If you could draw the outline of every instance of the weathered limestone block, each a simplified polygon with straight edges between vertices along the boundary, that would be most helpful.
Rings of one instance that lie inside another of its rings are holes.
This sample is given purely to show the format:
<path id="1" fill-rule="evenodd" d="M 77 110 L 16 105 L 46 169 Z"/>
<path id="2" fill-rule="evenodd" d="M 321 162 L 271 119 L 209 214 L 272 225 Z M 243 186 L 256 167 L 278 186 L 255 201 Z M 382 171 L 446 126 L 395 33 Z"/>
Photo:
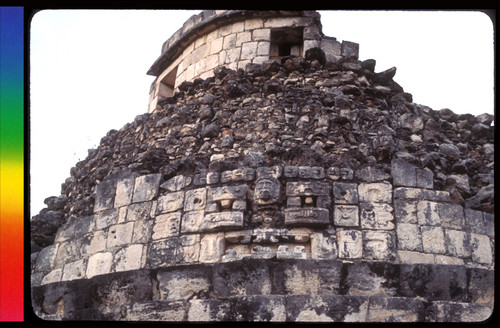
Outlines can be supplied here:
<path id="1" fill-rule="evenodd" d="M 366 321 L 369 301 L 369 297 L 365 296 L 329 295 L 288 295 L 286 305 L 287 321 L 300 322 L 361 322 Z"/>
<path id="2" fill-rule="evenodd" d="M 134 222 L 134 227 L 132 239 L 132 243 L 147 243 L 150 241 L 152 233 L 152 229 L 154 224 L 154 219 L 149 219 L 151 220 L 139 220 Z"/>
<path id="3" fill-rule="evenodd" d="M 312 259 L 325 259 L 323 260 L 332 259 L 336 259 L 338 255 L 337 244 L 337 238 L 336 233 L 334 229 L 330 229 L 326 230 L 312 233 L 310 238 L 311 240 L 311 255 Z"/>
<path id="4" fill-rule="evenodd" d="M 96 216 L 93 215 L 89 216 L 79 217 L 75 220 L 74 225 L 74 233 L 73 237 L 75 238 L 79 238 L 93 231 L 95 227 L 95 217 Z"/>
<path id="5" fill-rule="evenodd" d="M 214 296 L 218 298 L 236 296 L 261 295 L 270 295 L 272 290 L 271 271 L 269 267 L 269 262 L 264 260 L 252 260 L 250 261 L 245 261 L 245 266 L 238 262 L 230 262 L 222 264 L 215 264 L 213 270 L 213 284 Z"/>
<path id="6" fill-rule="evenodd" d="M 470 234 L 462 231 L 449 229 L 444 229 L 445 235 L 445 240 L 447 247 L 447 253 L 452 256 L 463 258 L 467 258 L 471 256 L 470 243 Z"/>
<path id="7" fill-rule="evenodd" d="M 118 218 L 118 209 L 111 209 L 107 210 L 105 210 L 98 212 L 95 216 L 96 222 L 95 229 L 100 230 L 110 226 L 116 223 Z"/>
<path id="8" fill-rule="evenodd" d="M 102 253 L 97 253 L 89 257 L 86 272 L 86 277 L 91 278 L 95 276 L 109 273 L 111 268 L 113 257 L 112 253 L 108 252 L 100 252 Z"/>
<path id="9" fill-rule="evenodd" d="M 494 307 L 495 293 L 495 288 L 491 288 L 495 285 L 494 281 L 495 277 L 495 273 L 493 270 L 477 269 L 468 269 L 468 286 L 467 290 L 469 299 L 472 302 L 483 305 Z"/>
<path id="10" fill-rule="evenodd" d="M 416 187 L 417 185 L 416 170 L 415 166 L 409 163 L 402 159 L 393 159 L 391 162 L 391 174 L 393 178 L 393 182 L 394 186 L 401 186 Z"/>
<path id="11" fill-rule="evenodd" d="M 193 235 L 184 235 L 179 238 L 179 244 L 177 249 L 176 258 L 176 262 L 187 263 L 194 263 L 199 261 L 200 249 L 200 243 L 201 237 L 197 233 Z"/>
<path id="12" fill-rule="evenodd" d="M 61 268 L 53 270 L 43 277 L 43 278 L 40 284 L 42 285 L 56 282 L 61 281 L 63 270 L 64 269 Z"/>
<path id="13" fill-rule="evenodd" d="M 114 206 L 115 208 L 124 206 L 129 205 L 132 201 L 134 187 L 135 181 L 135 177 L 129 177 L 131 178 L 126 178 L 118 181 L 116 185 L 116 193 L 114 201 Z"/>
<path id="14" fill-rule="evenodd" d="M 236 231 L 229 231 L 225 232 L 225 240 L 229 243 L 234 243 L 248 244 L 251 242 L 252 238 L 252 230 L 240 230 Z"/>
<path id="15" fill-rule="evenodd" d="M 174 268 L 176 267 L 160 269 L 156 275 L 158 282 L 158 287 L 161 300 L 171 301 L 176 300 L 183 300 L 195 298 L 208 298 L 211 296 L 212 282 L 211 284 L 212 276 L 210 267 L 206 266 L 195 266 L 197 267 L 187 269 L 183 268 Z"/>
<path id="16" fill-rule="evenodd" d="M 399 250 L 397 252 L 397 256 L 399 263 L 408 264 L 433 264 L 434 262 L 434 255 L 432 254 L 427 254 L 413 251 Z"/>
<path id="17" fill-rule="evenodd" d="M 445 242 L 443 230 L 440 226 L 421 226 L 422 239 L 422 243 L 424 252 L 428 253 L 441 254 L 445 254 L 446 252 Z"/>
<path id="18" fill-rule="evenodd" d="M 106 243 L 107 248 L 126 245 L 131 243 L 132 237 L 133 232 L 134 222 L 130 222 L 123 224 L 119 224 L 108 227 L 107 240 L 107 245 Z"/>
<path id="19" fill-rule="evenodd" d="M 144 253 L 145 253 L 144 245 L 140 244 L 134 244 L 123 248 L 115 254 L 113 262 L 114 271 L 116 272 L 132 270 L 136 270 L 144 267 L 145 263 Z"/>
<path id="20" fill-rule="evenodd" d="M 162 176 L 163 175 L 159 174 L 151 174 L 137 177 L 135 181 L 133 200 L 134 203 L 137 202 L 149 201 L 156 197 L 158 193 L 159 186 Z"/>
<path id="21" fill-rule="evenodd" d="M 496 237 L 495 236 L 495 218 L 494 214 L 484 212 L 483 215 L 484 222 L 485 226 L 485 234 L 492 238 Z"/>
<path id="22" fill-rule="evenodd" d="M 172 213 L 162 214 L 157 216 L 155 219 L 155 223 L 153 227 L 153 232 L 152 239 L 155 240 L 178 236 L 179 235 L 181 214 L 180 212 L 174 212 Z"/>
<path id="23" fill-rule="evenodd" d="M 359 227 L 359 211 L 358 206 L 354 205 L 334 205 L 334 226 L 355 227 Z"/>
<path id="24" fill-rule="evenodd" d="M 54 261 L 54 268 L 58 268 L 62 266 L 66 263 L 71 262 L 77 260 L 81 258 L 81 252 L 80 252 L 82 240 L 80 239 L 73 239 L 59 244 L 59 246 L 57 249 L 57 255 Z"/>
<path id="25" fill-rule="evenodd" d="M 493 312 L 493 308 L 491 307 L 472 303 L 452 302 L 434 301 L 426 311 L 427 315 L 424 319 L 429 322 L 458 322 L 462 323 L 475 322 L 483 322 L 489 319 Z"/>
<path id="26" fill-rule="evenodd" d="M 288 245 L 279 245 L 276 254 L 276 258 L 279 260 L 303 259 L 310 259 L 311 257 L 311 253 L 307 253 L 305 250 L 305 246 L 301 245 L 296 245 L 292 248 Z"/>
<path id="27" fill-rule="evenodd" d="M 152 207 L 152 202 L 140 202 L 142 203 L 138 203 L 130 204 L 127 208 L 126 221 L 130 221 L 145 220 L 149 219 Z"/>
<path id="28" fill-rule="evenodd" d="M 318 225 L 326 225 L 330 224 L 329 213 L 328 209 L 320 208 L 287 208 L 284 210 L 285 214 L 285 224 L 290 226 L 297 225 L 309 225 L 313 226 Z"/>
<path id="29" fill-rule="evenodd" d="M 360 183 L 358 187 L 359 202 L 376 203 L 380 202 L 387 203 L 392 203 L 392 185 L 388 183 Z"/>
<path id="30" fill-rule="evenodd" d="M 419 225 L 430 225 L 435 226 L 440 225 L 441 222 L 438 209 L 438 203 L 430 201 L 419 201 L 417 204 L 417 217 Z"/>
<path id="31" fill-rule="evenodd" d="M 333 193 L 335 204 L 358 204 L 358 187 L 356 183 L 351 183 L 333 182 Z"/>
<path id="32" fill-rule="evenodd" d="M 370 231 L 366 230 L 368 231 L 363 231 L 363 258 L 371 260 L 378 260 L 393 261 L 396 256 L 395 250 L 396 246 L 396 239 L 395 235 L 393 231 Z"/>
<path id="33" fill-rule="evenodd" d="M 121 320 L 134 321 L 149 321 L 178 322 L 183 321 L 186 315 L 187 309 L 183 301 L 160 302 L 162 301 L 148 301 L 146 302 L 134 302 L 123 306 L 125 314 L 125 317 Z"/>
<path id="34" fill-rule="evenodd" d="M 435 264 L 452 265 L 459 265 L 463 266 L 464 264 L 464 260 L 460 258 L 450 256 L 435 254 L 434 257 L 434 262 Z"/>
<path id="35" fill-rule="evenodd" d="M 189 190 L 185 192 L 184 211 L 204 210 L 206 205 L 206 188 L 199 188 L 197 189 Z"/>
<path id="36" fill-rule="evenodd" d="M 100 182 L 96 188 L 96 195 L 94 205 L 94 213 L 102 210 L 107 209 L 113 208 L 114 204 L 115 195 L 116 189 L 116 180 L 109 179 Z"/>
<path id="37" fill-rule="evenodd" d="M 263 259 L 268 260 L 272 259 L 276 257 L 276 251 L 271 249 L 271 247 L 264 246 L 258 245 L 254 245 L 251 249 L 250 259 Z"/>
<path id="38" fill-rule="evenodd" d="M 273 177 L 277 179 L 281 177 L 282 173 L 283 170 L 281 166 L 275 165 L 277 166 L 265 167 L 258 167 L 256 171 L 256 178 L 258 179 L 266 177 Z"/>
<path id="39" fill-rule="evenodd" d="M 323 179 L 325 176 L 325 172 L 324 168 L 320 167 L 298 166 L 285 166 L 284 171 L 284 176 L 288 178 L 296 178 L 296 177 L 304 179 Z"/>
<path id="40" fill-rule="evenodd" d="M 330 167 L 326 170 L 325 174 L 328 178 L 335 181 L 340 180 L 352 180 L 354 175 L 354 171 L 353 170 L 349 168 Z"/>
<path id="41" fill-rule="evenodd" d="M 58 251 L 59 244 L 53 244 L 42 249 L 39 253 L 37 257 L 35 267 L 35 271 L 48 271 L 52 270 Z"/>
<path id="42" fill-rule="evenodd" d="M 447 228 L 461 230 L 464 228 L 465 220 L 464 214 L 462 206 L 458 205 L 442 203 L 438 203 L 438 210 L 440 221 L 442 227 Z"/>
<path id="43" fill-rule="evenodd" d="M 471 209 L 464 209 L 465 223 L 464 231 L 465 230 L 472 233 L 481 234 L 486 234 L 486 229 L 485 222 L 483 218 L 483 212 Z"/>
<path id="44" fill-rule="evenodd" d="M 63 273 L 61 279 L 61 281 L 73 280 L 78 279 L 82 279 L 86 276 L 85 275 L 86 264 L 84 259 L 81 259 L 76 261 L 70 262 L 65 264 L 63 268 Z"/>
<path id="45" fill-rule="evenodd" d="M 420 316 L 424 308 L 422 300 L 410 298 L 398 297 L 370 296 L 370 300 L 367 319 L 366 322 L 418 322 L 422 320 Z"/>
<path id="46" fill-rule="evenodd" d="M 156 210 L 156 214 L 179 211 L 183 208 L 185 192 L 183 191 L 174 192 L 168 193 L 159 197 L 158 198 Z"/>
<path id="47" fill-rule="evenodd" d="M 472 252 L 472 258 L 473 262 L 484 264 L 488 265 L 492 263 L 493 256 L 492 255 L 492 249 L 489 237 L 485 235 L 470 233 L 470 244 Z"/>
<path id="48" fill-rule="evenodd" d="M 173 192 L 179 191 L 190 185 L 192 181 L 191 177 L 184 176 L 182 175 L 178 175 L 168 180 L 162 184 L 161 183 L 160 188 L 165 189 L 168 191 Z"/>
<path id="49" fill-rule="evenodd" d="M 184 214 L 183 214 L 181 222 L 181 233 L 192 232 L 201 232 L 202 230 L 202 225 L 204 221 L 205 213 L 205 211 L 191 211 Z"/>
<path id="50" fill-rule="evenodd" d="M 423 251 L 422 240 L 420 229 L 419 225 L 415 224 L 407 223 L 398 223 L 396 231 L 397 233 L 397 243 L 398 249 L 421 252 Z"/>
<path id="51" fill-rule="evenodd" d="M 178 238 L 169 238 L 151 242 L 148 248 L 147 259 L 147 268 L 153 268 L 162 267 L 174 265 L 176 262 L 176 255 L 178 244 L 179 243 Z"/>
<path id="52" fill-rule="evenodd" d="M 234 186 L 225 186 L 216 188 L 212 188 L 208 189 L 207 196 L 207 204 L 213 202 L 217 203 L 217 210 L 220 211 L 229 210 L 233 209 L 233 203 L 237 200 L 244 200 L 246 206 L 246 198 L 248 189 L 246 185 L 238 185 Z"/>
<path id="53" fill-rule="evenodd" d="M 244 219 L 243 212 L 232 211 L 230 212 L 206 213 L 201 228 L 202 231 L 214 231 L 220 229 L 232 229 L 243 228 L 243 221 Z"/>
<path id="54" fill-rule="evenodd" d="M 397 223 L 418 224 L 417 213 L 417 202 L 413 201 L 398 199 L 394 199 L 394 215 Z"/>
<path id="55" fill-rule="evenodd" d="M 360 203 L 360 215 L 361 227 L 364 229 L 372 229 L 393 230 L 394 228 L 393 217 L 392 213 L 393 209 L 389 204 L 379 203 Z"/>
<path id="56" fill-rule="evenodd" d="M 279 200 L 280 192 L 281 188 L 279 180 L 273 177 L 264 177 L 258 179 L 256 183 L 253 200 L 255 205 L 258 207 L 262 207 L 271 205 L 276 204 Z"/>
<path id="57" fill-rule="evenodd" d="M 223 254 L 225 250 L 225 240 L 223 231 L 218 233 L 213 233 L 205 234 L 202 238 L 200 242 L 200 252 L 199 261 L 203 263 L 215 263 L 220 261 Z"/>
<path id="58" fill-rule="evenodd" d="M 347 268 L 346 286 L 344 286 L 348 295 L 365 296 L 383 295 L 388 296 L 393 296 L 397 295 L 399 282 L 398 268 L 391 263 L 381 262 L 363 262 L 357 262 L 344 264 Z"/>
<path id="59" fill-rule="evenodd" d="M 342 231 L 337 231 L 338 255 L 339 258 L 351 259 L 358 258 L 362 258 L 363 250 L 362 239 L 362 235 L 361 231 L 355 230 L 340 230 Z"/>
<path id="60" fill-rule="evenodd" d="M 84 256 L 89 255 L 104 251 L 106 248 L 107 234 L 102 230 L 98 230 L 92 234 L 88 234 L 82 238 L 81 254 Z"/>

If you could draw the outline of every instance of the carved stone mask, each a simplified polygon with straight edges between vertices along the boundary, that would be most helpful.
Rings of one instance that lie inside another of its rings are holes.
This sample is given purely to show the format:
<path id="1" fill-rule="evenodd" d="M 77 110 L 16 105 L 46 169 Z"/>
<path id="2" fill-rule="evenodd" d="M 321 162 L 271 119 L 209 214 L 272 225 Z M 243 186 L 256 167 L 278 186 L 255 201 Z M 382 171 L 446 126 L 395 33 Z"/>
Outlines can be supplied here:
<path id="1" fill-rule="evenodd" d="M 280 185 L 279 181 L 275 178 L 271 177 L 266 177 L 258 180 L 256 184 L 254 195 L 254 201 L 256 205 L 267 205 L 277 203 L 279 199 L 280 191 Z"/>

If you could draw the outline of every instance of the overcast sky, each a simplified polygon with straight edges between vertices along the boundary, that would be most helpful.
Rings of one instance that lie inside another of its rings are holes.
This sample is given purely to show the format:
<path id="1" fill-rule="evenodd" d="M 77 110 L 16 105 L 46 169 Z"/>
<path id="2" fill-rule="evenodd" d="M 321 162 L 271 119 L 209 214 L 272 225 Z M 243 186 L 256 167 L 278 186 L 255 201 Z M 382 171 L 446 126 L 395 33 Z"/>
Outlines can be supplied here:
<path id="1" fill-rule="evenodd" d="M 111 129 L 117 130 L 140 114 L 147 112 L 150 86 L 154 78 L 145 73 L 160 54 L 162 44 L 193 14 L 199 14 L 199 10 L 46 10 L 38 13 L 32 19 L 30 31 L 30 149 L 30 163 L 31 215 L 35 215 L 44 207 L 43 200 L 48 197 L 60 195 L 61 185 L 70 175 L 70 168 L 87 157 L 87 150 L 98 146 L 101 138 Z M 324 35 L 360 44 L 359 60 L 375 59 L 377 63 L 375 70 L 379 72 L 395 66 L 397 70 L 394 80 L 413 96 L 413 102 L 428 106 L 435 110 L 448 107 L 456 113 L 493 114 L 494 99 L 493 26 L 488 16 L 480 12 L 351 11 L 320 11 Z"/>

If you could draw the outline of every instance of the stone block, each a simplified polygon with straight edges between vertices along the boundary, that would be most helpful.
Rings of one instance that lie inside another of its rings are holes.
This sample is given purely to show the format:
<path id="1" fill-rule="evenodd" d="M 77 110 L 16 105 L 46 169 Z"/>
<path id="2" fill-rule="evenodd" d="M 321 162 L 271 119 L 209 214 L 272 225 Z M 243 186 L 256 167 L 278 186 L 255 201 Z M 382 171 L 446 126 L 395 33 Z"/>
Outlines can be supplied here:
<path id="1" fill-rule="evenodd" d="M 288 295 L 286 298 L 286 303 L 287 321 L 300 322 L 361 322 L 366 321 L 369 301 L 369 297 L 365 296 L 331 295 Z"/>
<path id="2" fill-rule="evenodd" d="M 134 204 L 136 202 L 150 201 L 157 196 L 160 183 L 162 175 L 158 173 L 159 174 L 151 174 L 137 177 L 135 181 L 133 200 Z"/>
<path id="3" fill-rule="evenodd" d="M 229 301 L 229 299 L 191 299 L 189 308 L 187 316 L 187 321 L 194 322 L 213 322 L 234 321 L 234 312 L 232 308 L 232 302 Z"/>
<path id="4" fill-rule="evenodd" d="M 97 253 L 89 257 L 86 272 L 86 277 L 91 278 L 95 276 L 110 273 L 113 257 L 112 253 L 108 252 L 100 252 L 102 253 Z"/>
<path id="5" fill-rule="evenodd" d="M 283 322 L 286 320 L 285 297 L 277 295 L 252 295 L 248 296 L 234 297 L 232 300 L 232 312 L 235 314 L 234 321 L 255 322 L 259 322 L 263 321 L 268 322 Z"/>
<path id="6" fill-rule="evenodd" d="M 462 266 L 441 265 L 427 264 L 403 264 L 400 266 L 399 287 L 398 291 L 401 296 L 408 297 L 418 298 L 422 297 L 429 301 L 441 300 L 461 302 L 466 300 L 467 296 L 467 277 L 466 268 Z"/>
<path id="7" fill-rule="evenodd" d="M 349 259 L 362 258 L 363 251 L 362 236 L 361 231 L 355 230 L 342 230 L 337 232 L 338 254 L 339 258 Z"/>
<path id="8" fill-rule="evenodd" d="M 422 300 L 409 298 L 399 297 L 371 296 L 368 311 L 367 322 L 421 322 L 421 314 L 424 310 L 425 307 Z"/>
<path id="9" fill-rule="evenodd" d="M 178 238 L 169 238 L 167 239 L 159 240 L 151 242 L 148 248 L 147 263 L 147 268 L 153 268 L 169 266 L 176 264 L 176 253 L 178 245 Z"/>
<path id="10" fill-rule="evenodd" d="M 185 192 L 183 191 L 178 191 L 169 193 L 168 193 L 159 197 L 157 202 L 156 213 L 158 214 L 170 212 L 174 212 L 182 209 L 184 204 L 184 200 Z"/>
<path id="11" fill-rule="evenodd" d="M 99 183 L 96 188 L 96 195 L 94 205 L 94 213 L 102 210 L 107 209 L 113 208 L 116 190 L 116 181 L 111 179 L 107 179 L 109 180 L 104 180 Z"/>
<path id="12" fill-rule="evenodd" d="M 484 322 L 491 318 L 493 311 L 492 307 L 471 303 L 435 301 L 426 309 L 425 314 L 426 312 L 425 320 L 431 322 L 445 322 L 449 323 L 454 322 L 466 323 L 475 322 Z"/>
<path id="13" fill-rule="evenodd" d="M 392 185 L 388 183 L 360 183 L 358 187 L 359 202 L 378 203 L 378 202 L 391 203 L 392 201 Z"/>
<path id="14" fill-rule="evenodd" d="M 417 187 L 417 180 L 416 169 L 414 165 L 409 163 L 402 159 L 393 159 L 391 163 L 391 174 L 393 178 L 393 182 L 394 186 L 398 186 Z"/>
<path id="15" fill-rule="evenodd" d="M 363 258 L 371 260 L 377 260 L 394 261 L 396 254 L 396 238 L 394 232 L 390 231 L 363 231 Z"/>
<path id="16" fill-rule="evenodd" d="M 134 270 L 140 269 L 144 267 L 145 263 L 145 258 L 143 257 L 144 251 L 144 245 L 140 244 L 134 244 L 123 248 L 115 254 L 113 262 L 113 267 L 115 272 Z"/>
<path id="17" fill-rule="evenodd" d="M 46 274 L 43 278 L 40 284 L 43 285 L 61 281 L 63 270 L 62 268 L 61 268 L 50 271 L 47 275 Z"/>
<path id="18" fill-rule="evenodd" d="M 310 237 L 311 243 L 311 255 L 312 259 L 328 260 L 332 260 L 337 258 L 338 254 L 336 239 L 336 232 L 332 229 L 328 230 L 330 231 L 326 230 L 312 233 Z"/>
<path id="19" fill-rule="evenodd" d="M 441 225 L 443 227 L 452 229 L 463 230 L 464 226 L 465 220 L 464 214 L 462 206 L 453 204 L 439 203 L 438 206 L 438 211 L 440 219 Z"/>
<path id="20" fill-rule="evenodd" d="M 130 204 L 127 208 L 126 221 L 130 221 L 145 220 L 150 219 L 150 215 L 152 207 L 152 202 L 140 202 L 142 203 L 138 203 Z"/>
<path id="21" fill-rule="evenodd" d="M 422 199 L 425 200 L 443 202 L 450 202 L 451 198 L 450 199 L 450 194 L 448 191 L 432 190 L 423 189 L 422 192 Z"/>
<path id="22" fill-rule="evenodd" d="M 195 189 L 186 191 L 185 196 L 184 207 L 184 211 L 204 210 L 206 205 L 206 188 L 199 188 Z"/>
<path id="23" fill-rule="evenodd" d="M 489 265 L 492 263 L 493 257 L 492 253 L 492 249 L 489 237 L 486 235 L 471 233 L 470 236 L 470 243 L 472 254 L 472 258 L 473 262 Z"/>
<path id="24" fill-rule="evenodd" d="M 394 199 L 394 214 L 397 224 L 401 223 L 414 224 L 418 223 L 417 214 L 417 202 L 413 201 L 398 199 Z"/>
<path id="25" fill-rule="evenodd" d="M 152 228 L 154 224 L 154 220 L 150 219 L 151 220 L 139 220 L 134 222 L 134 227 L 132 239 L 132 243 L 147 243 L 150 241 L 152 234 Z"/>
<path id="26" fill-rule="evenodd" d="M 164 268 L 159 270 L 156 275 L 157 281 L 158 281 L 159 299 L 164 301 L 183 300 L 195 298 L 201 298 L 203 299 L 210 298 L 212 293 L 212 274 L 210 266 L 197 266 L 195 267 L 180 267 Z"/>
<path id="27" fill-rule="evenodd" d="M 328 183 L 318 182 L 288 182 L 286 186 L 286 196 L 314 196 L 329 195 L 330 191 L 330 187 Z"/>
<path id="28" fill-rule="evenodd" d="M 494 214 L 484 212 L 483 216 L 485 229 L 485 234 L 492 238 L 496 237 L 495 236 L 495 218 Z"/>
<path id="29" fill-rule="evenodd" d="M 79 238 L 93 231 L 95 226 L 95 217 L 96 216 L 92 215 L 90 216 L 86 216 L 77 218 L 74 224 L 74 238 Z"/>
<path id="30" fill-rule="evenodd" d="M 405 250 L 423 252 L 422 239 L 419 225 L 415 224 L 407 223 L 398 223 L 396 231 L 397 233 L 397 243 L 398 249 Z"/>
<path id="31" fill-rule="evenodd" d="M 377 295 L 394 296 L 398 293 L 399 281 L 399 266 L 389 263 L 381 262 L 357 261 L 352 263 L 345 263 L 343 271 L 347 273 L 345 279 L 345 286 L 343 286 L 347 295 L 366 296 L 373 296 Z"/>
<path id="32" fill-rule="evenodd" d="M 194 263 L 199 261 L 200 249 L 200 243 L 201 239 L 200 235 L 196 234 L 191 234 L 189 235 L 184 235 L 179 238 L 179 244 L 177 250 L 176 257 L 176 261 L 182 263 Z"/>
<path id="33" fill-rule="evenodd" d="M 334 205 L 334 226 L 355 227 L 359 227 L 359 211 L 358 206 L 354 205 Z"/>
<path id="34" fill-rule="evenodd" d="M 397 256 L 399 263 L 408 264 L 433 264 L 434 262 L 434 255 L 432 254 L 427 254 L 413 251 L 399 250 L 397 252 Z"/>
<path id="35" fill-rule="evenodd" d="M 96 224 L 95 229 L 100 230 L 110 226 L 116 223 L 118 218 L 118 213 L 119 213 L 118 209 L 111 209 L 107 210 L 101 211 L 95 214 Z"/>
<path id="36" fill-rule="evenodd" d="M 204 221 L 205 213 L 205 211 L 190 211 L 192 212 L 187 212 L 182 216 L 181 225 L 181 233 L 192 232 L 201 232 L 202 230 L 202 225 Z"/>
<path id="37" fill-rule="evenodd" d="M 80 250 L 82 241 L 81 239 L 73 239 L 59 244 L 59 246 L 57 249 L 57 255 L 54 261 L 54 268 L 58 268 L 62 266 L 67 263 L 77 260 L 81 258 L 81 254 Z"/>
<path id="38" fill-rule="evenodd" d="M 132 202 L 134 186 L 135 182 L 135 177 L 130 177 L 118 181 L 116 185 L 116 193 L 114 201 L 114 206 L 115 208 L 124 206 L 128 205 Z"/>
<path id="39" fill-rule="evenodd" d="M 311 259 L 311 253 L 306 252 L 305 250 L 305 246 L 301 245 L 290 246 L 288 245 L 279 245 L 276 254 L 276 258 L 279 260 L 283 260 L 306 259 Z"/>
<path id="40" fill-rule="evenodd" d="M 234 186 L 226 186 L 215 188 L 210 188 L 208 194 L 207 199 L 216 202 L 220 210 L 226 210 L 231 209 L 234 201 L 238 199 L 242 200 L 246 200 L 247 192 L 248 189 L 246 185 L 236 185 Z"/>
<path id="41" fill-rule="evenodd" d="M 362 229 L 392 230 L 395 228 L 394 223 L 392 222 L 394 218 L 392 214 L 393 208 L 389 204 L 381 203 L 360 203 L 360 221 Z"/>
<path id="42" fill-rule="evenodd" d="M 438 203 L 430 201 L 419 201 L 417 204 L 417 217 L 419 225 L 427 225 L 436 226 L 441 224 L 438 208 Z"/>
<path id="43" fill-rule="evenodd" d="M 160 301 L 148 301 L 146 302 L 135 302 L 130 304 L 124 305 L 124 312 L 126 313 L 123 320 L 132 321 L 152 321 L 175 322 L 183 321 L 187 312 L 187 307 L 185 303 L 181 301 L 164 302 Z"/>
<path id="44" fill-rule="evenodd" d="M 201 227 L 202 231 L 213 231 L 223 229 L 232 229 L 243 228 L 243 218 L 244 220 L 243 212 L 231 211 L 232 212 L 227 212 L 207 213 L 205 216 Z"/>
<path id="45" fill-rule="evenodd" d="M 271 30 L 269 28 L 266 28 L 262 29 L 257 29 L 253 30 L 252 35 L 253 42 L 254 41 L 270 41 L 271 34 Z"/>
<path id="46" fill-rule="evenodd" d="M 441 227 L 435 226 L 421 226 L 422 242 L 424 252 L 428 253 L 441 254 L 445 254 L 446 252 L 445 242 L 443 230 Z"/>
<path id="47" fill-rule="evenodd" d="M 258 42 L 254 41 L 255 42 L 247 42 L 242 44 L 241 51 L 240 59 L 243 60 L 247 59 L 250 60 L 256 57 L 257 51 Z"/>
<path id="48" fill-rule="evenodd" d="M 464 209 L 465 221 L 465 229 L 466 231 L 478 234 L 486 234 L 486 229 L 483 218 L 483 212 L 471 209 Z"/>
<path id="49" fill-rule="evenodd" d="M 434 187 L 434 183 L 433 185 L 434 179 L 434 175 L 432 171 L 428 168 L 423 168 L 425 169 L 416 169 L 416 184 L 418 188 L 433 189 Z"/>
<path id="50" fill-rule="evenodd" d="M 242 264 L 240 261 L 215 264 L 213 268 L 213 284 L 214 296 L 218 298 L 236 296 L 261 295 L 270 295 L 272 290 L 271 271 L 269 267 L 269 262 L 265 260 L 247 260 Z"/>
<path id="51" fill-rule="evenodd" d="M 358 204 L 358 189 L 357 191 L 358 186 L 354 183 L 350 183 L 334 182 L 333 185 L 333 195 L 335 204 Z"/>
<path id="52" fill-rule="evenodd" d="M 494 280 L 495 272 L 492 270 L 469 268 L 468 271 L 468 301 L 479 304 L 487 306 L 494 307 L 495 295 L 495 285 Z"/>
<path id="53" fill-rule="evenodd" d="M 463 258 L 467 258 L 471 256 L 470 243 L 470 234 L 459 230 L 445 229 L 445 240 L 447 247 L 447 253 L 452 256 Z"/>
<path id="54" fill-rule="evenodd" d="M 383 170 L 373 166 L 368 166 L 364 168 L 356 171 L 356 177 L 362 181 L 365 182 L 376 182 L 386 180 L 388 180 L 391 176 Z"/>
<path id="55" fill-rule="evenodd" d="M 394 189 L 394 198 L 397 199 L 422 199 L 423 195 L 423 190 L 419 188 L 403 187 L 398 187 Z"/>
<path id="56" fill-rule="evenodd" d="M 132 237 L 133 232 L 134 222 L 127 222 L 129 223 L 114 225 L 109 227 L 107 234 L 107 242 L 106 244 L 107 248 L 126 245 L 131 243 Z"/>
<path id="57" fill-rule="evenodd" d="M 104 251 L 106 248 L 107 234 L 103 230 L 99 230 L 91 234 L 85 235 L 82 240 L 81 250 L 81 254 L 84 256 L 93 254 Z"/>
<path id="58" fill-rule="evenodd" d="M 152 239 L 155 240 L 163 239 L 171 237 L 179 236 L 181 213 L 179 212 L 172 212 L 174 213 L 161 214 L 156 217 L 152 232 Z"/>
<path id="59" fill-rule="evenodd" d="M 200 245 L 200 252 L 199 261 L 203 263 L 215 263 L 220 261 L 223 254 L 225 250 L 225 240 L 223 231 L 218 233 L 212 233 L 206 234 L 201 238 Z"/>
<path id="60" fill-rule="evenodd" d="M 61 281 L 73 280 L 77 279 L 81 279 L 85 278 L 86 264 L 84 259 L 81 259 L 76 261 L 70 262 L 65 264 L 63 268 L 63 272 L 62 276 Z"/>
<path id="61" fill-rule="evenodd" d="M 449 256 L 444 255 L 440 255 L 436 254 L 435 256 L 434 254 L 434 262 L 435 264 L 450 265 L 457 265 L 464 266 L 464 260 L 460 258 Z"/>
<path id="62" fill-rule="evenodd" d="M 37 257 L 35 267 L 35 271 L 48 271 L 52 270 L 58 251 L 59 244 L 53 244 L 42 249 L 39 253 Z"/>
<path id="63" fill-rule="evenodd" d="M 317 225 L 326 225 L 330 224 L 329 213 L 328 209 L 320 208 L 312 208 L 287 208 L 284 210 L 285 218 L 285 225 L 291 226 L 300 225 L 316 226 Z"/>

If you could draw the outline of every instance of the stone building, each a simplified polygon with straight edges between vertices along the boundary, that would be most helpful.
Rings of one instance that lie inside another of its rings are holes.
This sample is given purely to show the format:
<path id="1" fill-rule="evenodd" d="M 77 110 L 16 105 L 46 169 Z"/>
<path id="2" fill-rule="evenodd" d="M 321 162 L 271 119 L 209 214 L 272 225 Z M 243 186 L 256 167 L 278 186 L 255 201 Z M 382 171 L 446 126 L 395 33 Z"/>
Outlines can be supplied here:
<path id="1" fill-rule="evenodd" d="M 31 221 L 31 291 L 33 311 L 44 320 L 206 321 L 272 321 L 400 322 L 485 321 L 492 315 L 494 303 L 494 129 L 492 115 L 458 115 L 447 109 L 436 110 L 412 102 L 412 96 L 393 80 L 396 68 L 376 73 L 374 59 L 359 61 L 357 44 L 322 35 L 319 15 L 315 12 L 239 11 L 205 11 L 189 19 L 163 46 L 162 54 L 148 71 L 157 77 L 152 86 L 149 111 L 117 131 L 111 129 L 85 160 L 77 163 L 61 187 L 61 195 L 46 198 L 47 207 Z"/>

